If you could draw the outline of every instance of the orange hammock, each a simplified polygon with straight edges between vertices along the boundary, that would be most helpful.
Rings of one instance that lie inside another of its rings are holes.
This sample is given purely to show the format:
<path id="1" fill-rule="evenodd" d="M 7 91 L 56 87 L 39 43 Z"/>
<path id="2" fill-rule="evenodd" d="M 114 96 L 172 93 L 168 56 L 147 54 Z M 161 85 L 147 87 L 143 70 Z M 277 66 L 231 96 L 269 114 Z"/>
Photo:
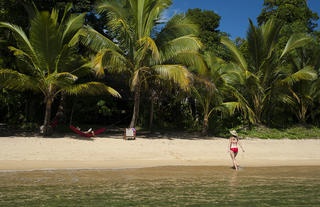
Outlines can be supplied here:
<path id="1" fill-rule="evenodd" d="M 103 128 L 93 131 L 93 133 L 85 133 L 81 131 L 75 127 L 71 125 L 70 124 L 70 128 L 76 133 L 82 136 L 87 137 L 92 137 L 105 131 L 106 128 Z"/>

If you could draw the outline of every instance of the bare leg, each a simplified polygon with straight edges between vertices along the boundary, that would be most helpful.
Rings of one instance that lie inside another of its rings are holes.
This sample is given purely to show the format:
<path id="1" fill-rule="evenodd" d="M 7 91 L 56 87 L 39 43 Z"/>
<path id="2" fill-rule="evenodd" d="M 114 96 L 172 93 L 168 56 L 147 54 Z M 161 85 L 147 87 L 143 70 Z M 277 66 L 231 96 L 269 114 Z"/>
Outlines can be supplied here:
<path id="1" fill-rule="evenodd" d="M 237 171 L 238 169 L 238 165 L 235 159 L 236 154 L 232 151 L 231 150 L 230 155 L 232 159 L 233 165 L 234 166 Z"/>
<path id="2" fill-rule="evenodd" d="M 237 157 L 238 152 L 235 152 L 234 154 L 234 158 L 237 164 L 238 169 L 239 169 L 239 165 L 236 160 L 236 155 Z"/>

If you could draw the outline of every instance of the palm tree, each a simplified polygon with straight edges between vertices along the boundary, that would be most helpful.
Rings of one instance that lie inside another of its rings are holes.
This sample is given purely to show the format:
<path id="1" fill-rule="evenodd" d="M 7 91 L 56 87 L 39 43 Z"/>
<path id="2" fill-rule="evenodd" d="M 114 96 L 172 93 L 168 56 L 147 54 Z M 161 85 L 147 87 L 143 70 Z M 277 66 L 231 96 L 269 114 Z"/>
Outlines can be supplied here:
<path id="1" fill-rule="evenodd" d="M 197 32 L 197 26 L 191 22 L 183 15 L 176 15 L 162 28 L 160 32 L 155 33 L 161 20 L 161 16 L 164 10 L 172 3 L 171 0 L 135 0 L 107 1 L 107 0 L 97 5 L 97 10 L 102 13 L 106 13 L 110 20 L 107 25 L 109 30 L 115 38 L 112 41 L 103 35 L 88 27 L 83 31 L 83 42 L 97 52 L 94 61 L 96 68 L 97 74 L 103 75 L 105 69 L 114 72 L 129 72 L 131 77 L 130 82 L 131 91 L 134 91 L 134 107 L 130 127 L 135 127 L 137 123 L 139 112 L 140 96 L 142 83 L 150 76 L 156 76 L 161 79 L 172 80 L 182 88 L 187 89 L 190 82 L 190 74 L 185 66 L 193 64 L 201 64 L 197 50 L 201 47 L 201 43 L 195 35 Z"/>
<path id="2" fill-rule="evenodd" d="M 3 22 L 0 23 L 0 27 L 6 28 L 12 31 L 17 43 L 17 47 L 11 46 L 9 48 L 17 57 L 19 61 L 23 62 L 23 67 L 20 67 L 18 71 L 10 69 L 4 69 L 0 71 L 1 85 L 9 89 L 20 90 L 32 90 L 41 92 L 44 96 L 44 100 L 46 107 L 44 122 L 44 135 L 49 134 L 49 125 L 51 117 L 51 105 L 57 95 L 62 92 L 69 94 L 98 94 L 108 92 L 115 96 L 120 96 L 115 90 L 99 82 L 91 82 L 81 83 L 77 80 L 79 76 L 90 73 L 90 63 L 76 54 L 76 44 L 78 39 L 79 31 L 82 28 L 84 20 L 84 14 L 76 15 L 67 15 L 73 5 L 69 4 L 65 8 L 60 25 L 58 21 L 58 12 L 54 9 L 50 12 L 40 12 L 35 8 L 35 16 L 30 21 L 30 25 L 29 36 L 18 26 Z"/>
<path id="3" fill-rule="evenodd" d="M 250 19 L 250 26 L 247 35 L 249 59 L 246 61 L 243 55 L 233 43 L 233 42 L 226 38 L 221 39 L 222 43 L 228 48 L 229 48 L 234 58 L 234 62 L 242 71 L 241 73 L 243 81 L 239 87 L 243 87 L 244 89 L 243 93 L 254 113 L 258 124 L 262 124 L 262 116 L 264 111 L 267 111 L 267 108 L 274 107 L 274 103 L 278 101 L 284 103 L 291 103 L 292 101 L 291 97 L 287 94 L 288 89 L 287 85 L 290 81 L 294 83 L 303 80 L 311 80 L 314 76 L 314 71 L 307 68 L 295 72 L 291 72 L 286 71 L 286 67 L 283 67 L 284 56 L 291 51 L 295 49 L 303 46 L 311 40 L 311 37 L 301 34 L 294 34 L 288 41 L 286 46 L 281 55 L 278 55 L 276 48 L 276 44 L 279 37 L 280 25 L 276 23 L 274 19 L 271 19 L 260 27 L 255 27 Z"/>
<path id="4" fill-rule="evenodd" d="M 302 71 L 309 70 L 311 75 L 312 75 L 309 79 L 314 81 L 301 81 L 297 83 L 293 84 L 295 80 L 288 79 L 287 83 L 291 95 L 294 101 L 292 108 L 293 113 L 295 114 L 300 123 L 305 124 L 307 120 L 308 116 L 311 116 L 311 114 L 308 115 L 315 101 L 319 95 L 319 86 L 315 80 L 317 79 L 317 72 L 313 69 L 318 69 L 320 65 L 319 55 L 320 49 L 319 45 L 316 44 L 313 40 L 311 44 L 306 47 L 302 48 L 298 48 L 292 51 L 287 54 L 288 64 L 287 70 L 288 70 L 292 73 Z"/>
<path id="5" fill-rule="evenodd" d="M 211 52 L 205 52 L 203 57 L 207 72 L 203 75 L 198 74 L 196 79 L 198 84 L 194 86 L 192 91 L 198 101 L 202 107 L 203 111 L 203 119 L 202 134 L 206 136 L 209 125 L 209 119 L 213 114 L 215 112 L 220 112 L 224 114 L 231 115 L 237 110 L 242 111 L 245 117 L 247 117 L 252 122 L 254 122 L 254 115 L 251 110 L 246 101 L 235 87 L 233 87 L 234 83 L 237 83 L 241 80 L 238 80 L 239 77 L 238 70 L 234 70 L 234 67 L 230 67 L 230 64 L 225 63 L 223 60 L 217 57 Z M 230 101 L 233 99 L 235 101 Z"/>

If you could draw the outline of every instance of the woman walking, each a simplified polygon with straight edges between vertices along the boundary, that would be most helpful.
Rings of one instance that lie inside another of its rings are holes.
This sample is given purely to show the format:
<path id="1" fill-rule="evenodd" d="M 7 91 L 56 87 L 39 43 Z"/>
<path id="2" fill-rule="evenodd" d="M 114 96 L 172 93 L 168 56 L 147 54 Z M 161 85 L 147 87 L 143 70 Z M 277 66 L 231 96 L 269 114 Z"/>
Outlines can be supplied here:
<path id="1" fill-rule="evenodd" d="M 233 130 L 231 131 L 230 132 L 231 136 L 230 136 L 228 148 L 228 152 L 230 152 L 230 154 L 233 164 L 233 168 L 237 170 L 239 169 L 239 166 L 236 160 L 236 157 L 238 153 L 238 145 L 240 146 L 243 152 L 244 152 L 244 150 L 242 146 L 238 137 L 237 131 Z"/>

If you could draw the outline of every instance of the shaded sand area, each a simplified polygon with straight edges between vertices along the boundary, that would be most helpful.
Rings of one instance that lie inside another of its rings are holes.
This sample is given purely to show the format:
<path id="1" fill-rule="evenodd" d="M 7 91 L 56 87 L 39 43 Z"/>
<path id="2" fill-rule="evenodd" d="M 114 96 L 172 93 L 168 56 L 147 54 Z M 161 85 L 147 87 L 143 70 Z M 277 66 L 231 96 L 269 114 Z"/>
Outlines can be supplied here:
<path id="1" fill-rule="evenodd" d="M 23 170 L 46 169 L 84 169 L 99 168 L 103 169 L 120 168 L 133 168 L 163 166 L 231 166 L 231 161 L 230 156 L 227 151 L 228 139 L 211 137 L 205 139 L 188 137 L 189 138 L 169 137 L 154 138 L 143 137 L 139 137 L 135 140 L 123 140 L 121 136 L 98 137 L 91 139 L 81 139 L 72 136 L 68 137 L 58 138 L 26 137 L 13 137 L 0 137 L 0 170 Z M 246 152 L 240 152 L 237 158 L 241 166 L 246 167 L 289 166 L 320 166 L 320 139 L 292 140 L 285 139 L 279 140 L 245 139 L 241 141 Z"/>

